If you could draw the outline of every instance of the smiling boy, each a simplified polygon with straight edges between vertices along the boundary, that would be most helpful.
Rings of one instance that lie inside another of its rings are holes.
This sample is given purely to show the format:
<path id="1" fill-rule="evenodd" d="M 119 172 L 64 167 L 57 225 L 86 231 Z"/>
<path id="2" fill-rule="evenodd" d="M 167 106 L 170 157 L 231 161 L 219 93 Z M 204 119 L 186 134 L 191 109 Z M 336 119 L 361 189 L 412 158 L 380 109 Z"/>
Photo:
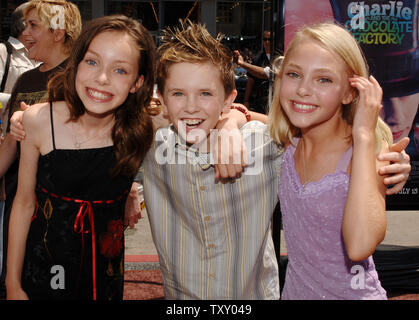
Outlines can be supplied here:
<path id="1" fill-rule="evenodd" d="M 161 85 L 162 93 L 158 92 L 159 98 L 165 108 L 170 122 L 174 124 L 177 130 L 189 144 L 201 144 L 205 139 L 213 128 L 215 128 L 220 116 L 221 112 L 228 112 L 232 103 L 237 95 L 237 91 L 231 88 L 225 89 L 222 82 L 214 80 L 220 77 L 219 72 L 210 61 L 206 62 L 203 61 L 198 63 L 180 62 L 172 64 L 168 69 L 167 77 Z"/>
<path id="2" fill-rule="evenodd" d="M 157 131 L 152 148 L 144 160 L 142 169 L 145 200 L 153 237 L 159 257 L 166 299 L 279 299 L 278 268 L 271 233 L 271 220 L 275 205 L 281 153 L 272 141 L 265 125 L 259 122 L 249 122 L 240 129 L 246 142 L 250 163 L 244 174 L 233 183 L 215 183 L 210 151 L 211 132 L 216 126 L 222 113 L 228 112 L 237 94 L 234 83 L 232 57 L 219 40 L 215 39 L 200 25 L 185 23 L 177 30 L 167 32 L 165 42 L 159 49 L 159 61 L 157 71 L 158 96 L 172 125 Z"/>

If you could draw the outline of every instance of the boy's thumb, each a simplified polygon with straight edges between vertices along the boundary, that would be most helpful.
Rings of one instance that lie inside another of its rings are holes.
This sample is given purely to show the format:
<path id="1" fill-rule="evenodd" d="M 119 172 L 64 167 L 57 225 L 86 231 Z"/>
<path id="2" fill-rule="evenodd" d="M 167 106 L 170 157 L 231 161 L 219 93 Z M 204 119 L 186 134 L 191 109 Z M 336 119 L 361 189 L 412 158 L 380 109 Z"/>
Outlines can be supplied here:
<path id="1" fill-rule="evenodd" d="M 391 151 L 396 152 L 401 152 L 406 149 L 410 141 L 409 137 L 404 137 L 399 141 L 391 146 Z"/>

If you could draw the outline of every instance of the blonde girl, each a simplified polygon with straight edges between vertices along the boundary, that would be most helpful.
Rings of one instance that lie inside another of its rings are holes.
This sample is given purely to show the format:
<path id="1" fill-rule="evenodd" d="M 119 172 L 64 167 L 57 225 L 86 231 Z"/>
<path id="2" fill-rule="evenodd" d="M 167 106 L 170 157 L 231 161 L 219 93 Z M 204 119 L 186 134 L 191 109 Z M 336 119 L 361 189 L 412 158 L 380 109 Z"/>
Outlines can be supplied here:
<path id="1" fill-rule="evenodd" d="M 325 23 L 304 28 L 298 32 L 287 49 L 276 80 L 275 94 L 269 117 L 270 132 L 275 141 L 286 146 L 278 194 L 280 201 L 289 261 L 286 274 L 283 299 L 386 299 L 386 294 L 380 283 L 371 254 L 385 236 L 386 227 L 385 198 L 386 190 L 378 169 L 387 163 L 375 160 L 379 152 L 385 152 L 392 143 L 391 131 L 378 116 L 381 105 L 382 91 L 376 80 L 369 76 L 366 62 L 356 40 L 343 28 L 332 23 Z"/>

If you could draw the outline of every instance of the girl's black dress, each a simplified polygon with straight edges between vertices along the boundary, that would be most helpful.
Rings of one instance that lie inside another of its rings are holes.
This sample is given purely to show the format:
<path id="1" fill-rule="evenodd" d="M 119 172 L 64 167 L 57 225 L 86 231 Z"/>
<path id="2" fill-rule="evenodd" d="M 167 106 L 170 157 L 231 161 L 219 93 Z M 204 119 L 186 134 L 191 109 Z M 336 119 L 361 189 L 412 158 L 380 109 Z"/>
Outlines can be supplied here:
<path id="1" fill-rule="evenodd" d="M 22 286 L 30 299 L 123 299 L 124 255 L 124 231 L 123 218 L 126 199 L 134 177 L 119 176 L 112 178 L 110 172 L 116 162 L 115 154 L 112 146 L 93 149 L 70 150 L 56 149 L 55 144 L 52 110 L 50 105 L 53 151 L 40 157 L 38 165 L 36 195 L 37 201 L 28 236 L 24 266 L 22 272 Z"/>

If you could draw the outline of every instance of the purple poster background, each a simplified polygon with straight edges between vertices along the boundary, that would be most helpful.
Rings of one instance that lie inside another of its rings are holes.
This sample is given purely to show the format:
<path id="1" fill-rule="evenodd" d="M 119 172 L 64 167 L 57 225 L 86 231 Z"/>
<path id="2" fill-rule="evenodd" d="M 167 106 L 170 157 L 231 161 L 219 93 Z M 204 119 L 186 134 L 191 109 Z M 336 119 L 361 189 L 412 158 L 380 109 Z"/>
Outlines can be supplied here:
<path id="1" fill-rule="evenodd" d="M 418 16 L 419 0 L 392 1 L 374 0 L 355 1 L 341 0 L 284 0 L 284 50 L 295 33 L 302 25 L 325 21 L 335 21 L 346 27 L 354 36 L 360 44 L 366 56 L 371 72 L 377 79 L 383 88 L 383 109 L 380 115 L 392 130 L 394 141 L 398 141 L 404 137 L 409 136 L 410 142 L 406 150 L 411 159 L 412 170 L 408 181 L 402 191 L 395 195 L 387 197 L 387 210 L 419 210 L 419 85 Z"/>

